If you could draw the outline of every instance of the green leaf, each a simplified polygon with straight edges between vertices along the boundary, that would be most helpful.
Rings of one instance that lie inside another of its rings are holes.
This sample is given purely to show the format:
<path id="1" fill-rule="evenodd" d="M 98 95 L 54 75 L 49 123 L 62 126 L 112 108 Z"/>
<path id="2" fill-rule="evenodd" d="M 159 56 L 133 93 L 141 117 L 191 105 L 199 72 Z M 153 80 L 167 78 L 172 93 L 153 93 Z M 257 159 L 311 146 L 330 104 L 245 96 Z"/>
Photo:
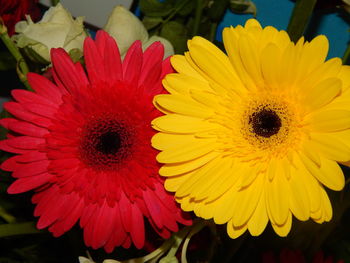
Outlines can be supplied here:
<path id="1" fill-rule="evenodd" d="M 175 53 L 177 54 L 182 53 L 187 49 L 188 29 L 182 24 L 178 22 L 174 21 L 170 21 L 163 26 L 160 33 L 160 36 L 165 38 L 171 42 L 174 47 Z"/>
<path id="2" fill-rule="evenodd" d="M 80 60 L 83 56 L 83 52 L 79 49 L 77 48 L 73 48 L 75 49 L 71 49 L 69 52 L 69 54 L 70 58 L 74 61 L 72 62 L 76 62 L 80 61 Z"/>
<path id="3" fill-rule="evenodd" d="M 255 17 L 257 13 L 257 9 L 256 6 L 252 1 L 240 0 L 230 0 L 230 10 L 235 13 L 242 14 L 253 14 Z"/>
<path id="4" fill-rule="evenodd" d="M 173 0 L 167 0 L 163 2 L 159 2 L 158 0 L 140 0 L 139 6 L 141 11 L 141 12 L 145 14 L 145 16 L 156 17 L 164 17 L 172 13 L 173 9 Z"/>
<path id="5" fill-rule="evenodd" d="M 0 54 L 0 69 L 1 71 L 8 70 L 12 69 L 16 67 L 16 61 L 14 57 L 9 52 L 5 51 L 1 51 Z"/>
<path id="6" fill-rule="evenodd" d="M 142 20 L 142 22 L 146 29 L 148 30 L 152 29 L 164 21 L 163 20 L 161 17 L 151 17 L 145 16 Z"/>
<path id="7" fill-rule="evenodd" d="M 182 16 L 186 16 L 190 14 L 193 10 L 195 6 L 195 1 L 193 0 L 178 0 L 180 1 L 176 1 L 175 9 L 182 5 L 184 5 L 178 12 L 178 14 Z"/>
<path id="8" fill-rule="evenodd" d="M 16 235 L 31 234 L 45 233 L 46 232 L 37 229 L 34 222 L 26 222 L 24 223 L 2 224 L 0 226 L 0 237 L 7 237 Z"/>
<path id="9" fill-rule="evenodd" d="M 214 0 L 207 12 L 208 16 L 212 21 L 217 22 L 221 21 L 222 18 L 229 4 L 229 1 L 231 0 Z"/>

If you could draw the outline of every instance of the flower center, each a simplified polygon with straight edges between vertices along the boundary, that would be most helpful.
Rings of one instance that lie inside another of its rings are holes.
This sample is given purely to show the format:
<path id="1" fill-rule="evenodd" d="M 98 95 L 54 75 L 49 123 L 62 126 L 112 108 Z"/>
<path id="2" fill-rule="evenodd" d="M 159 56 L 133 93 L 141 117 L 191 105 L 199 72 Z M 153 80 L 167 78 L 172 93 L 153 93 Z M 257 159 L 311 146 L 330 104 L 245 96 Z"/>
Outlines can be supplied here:
<path id="1" fill-rule="evenodd" d="M 102 134 L 101 134 L 97 141 L 96 146 L 96 150 L 104 154 L 116 154 L 120 148 L 121 146 L 121 138 L 119 133 L 114 131 L 108 131 Z"/>
<path id="2" fill-rule="evenodd" d="M 105 116 L 100 118 L 92 118 L 85 126 L 82 130 L 82 134 L 80 144 L 80 157 L 85 164 L 99 170 L 115 170 L 130 156 L 132 148 L 132 130 L 122 122 L 112 116 L 113 117 L 107 117 Z"/>
<path id="3" fill-rule="evenodd" d="M 263 108 L 263 109 L 258 112 L 254 112 L 249 118 L 249 123 L 252 127 L 254 133 L 260 136 L 267 138 L 271 137 L 273 135 L 278 133 L 282 125 L 281 119 L 280 118 L 276 112 L 270 109 Z"/>

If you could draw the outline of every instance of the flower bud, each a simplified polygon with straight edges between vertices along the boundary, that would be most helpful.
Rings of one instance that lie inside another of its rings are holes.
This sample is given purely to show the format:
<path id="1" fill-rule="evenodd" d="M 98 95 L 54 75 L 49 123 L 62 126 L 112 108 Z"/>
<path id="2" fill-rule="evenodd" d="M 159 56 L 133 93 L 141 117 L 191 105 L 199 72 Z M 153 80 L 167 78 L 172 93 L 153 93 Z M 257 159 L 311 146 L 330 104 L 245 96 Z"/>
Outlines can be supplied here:
<path id="1" fill-rule="evenodd" d="M 55 48 L 62 47 L 68 52 L 74 50 L 78 50 L 82 51 L 84 38 L 87 36 L 83 26 L 83 17 L 78 17 L 74 20 L 71 14 L 60 4 L 58 4 L 54 7 L 50 7 L 48 11 L 46 11 L 42 19 L 35 24 L 28 15 L 27 17 L 27 21 L 22 21 L 17 23 L 15 29 L 17 34 L 13 36 L 13 38 L 19 48 L 23 48 L 32 60 L 39 62 L 50 62 L 50 49 Z"/>
<path id="2" fill-rule="evenodd" d="M 155 41 L 160 41 L 164 46 L 165 50 L 164 57 L 174 54 L 174 50 L 172 44 L 167 40 L 161 37 L 157 36 L 152 36 L 150 39 L 146 29 L 142 22 L 131 12 L 124 7 L 120 5 L 115 7 L 110 15 L 106 24 L 103 29 L 110 34 L 117 42 L 121 56 L 123 57 L 128 49 L 134 41 L 139 40 L 142 42 L 142 46 L 144 50 Z"/>

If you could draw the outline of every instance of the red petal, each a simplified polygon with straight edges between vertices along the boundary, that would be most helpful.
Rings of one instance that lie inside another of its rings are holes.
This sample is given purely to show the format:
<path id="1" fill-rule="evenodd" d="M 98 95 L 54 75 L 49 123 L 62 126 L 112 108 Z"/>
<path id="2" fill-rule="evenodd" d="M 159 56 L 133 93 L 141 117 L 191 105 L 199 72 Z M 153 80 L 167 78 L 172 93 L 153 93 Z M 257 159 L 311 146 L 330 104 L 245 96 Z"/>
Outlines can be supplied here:
<path id="1" fill-rule="evenodd" d="M 32 73 L 28 73 L 27 76 L 28 81 L 31 87 L 40 95 L 52 101 L 56 104 L 61 104 L 62 102 L 62 94 L 60 89 L 50 81 L 46 78 L 38 74 Z"/>
<path id="2" fill-rule="evenodd" d="M 64 49 L 60 48 L 55 48 L 51 49 L 51 59 L 53 64 L 53 68 L 55 72 L 56 72 L 58 77 L 65 87 L 70 93 L 77 94 L 80 90 L 82 83 L 79 75 L 80 75 L 71 59 Z"/>
<path id="3" fill-rule="evenodd" d="M 34 150 L 38 149 L 40 145 L 45 143 L 45 140 L 41 138 L 32 137 L 26 136 L 20 136 L 5 140 L 4 140 L 0 142 L 0 150 L 1 148 L 1 142 L 5 142 L 8 145 L 15 148 L 26 149 Z"/>
<path id="4" fill-rule="evenodd" d="M 141 74 L 139 78 L 139 85 L 143 85 L 146 87 L 146 91 L 149 91 L 154 89 L 154 83 L 159 80 L 162 69 L 162 62 L 164 53 L 164 49 L 163 45 L 159 42 L 154 42 L 152 45 L 147 48 L 143 55 L 143 62 L 141 72 Z M 158 88 L 160 89 L 163 87 L 159 86 Z"/>
<path id="5" fill-rule="evenodd" d="M 11 93 L 15 100 L 21 103 L 31 103 L 44 105 L 50 107 L 56 108 L 57 109 L 59 105 L 35 93 L 30 91 L 24 90 L 14 89 Z"/>
<path id="6" fill-rule="evenodd" d="M 125 56 L 123 63 L 123 78 L 127 83 L 131 83 L 137 85 L 140 74 L 142 63 L 142 54 L 141 41 L 137 40 L 131 46 L 128 50 L 127 54 Z"/>
<path id="7" fill-rule="evenodd" d="M 20 164 L 18 164 L 18 158 L 22 156 L 18 155 L 10 158 L 9 158 L 2 163 L 1 165 L 1 169 L 7 171 L 13 171 L 17 169 L 22 165 Z"/>
<path id="8" fill-rule="evenodd" d="M 49 105 L 39 104 L 32 103 L 28 102 L 21 102 L 22 106 L 27 110 L 33 113 L 41 116 L 46 117 L 50 119 L 54 119 L 55 116 L 58 110 L 58 109 Z"/>
<path id="9" fill-rule="evenodd" d="M 75 205 L 70 207 L 72 208 L 65 207 L 67 208 L 66 211 L 68 212 L 64 212 L 61 216 L 62 219 L 59 221 L 54 223 L 49 229 L 49 231 L 53 233 L 54 236 L 56 237 L 60 236 L 72 228 L 81 216 L 82 210 L 84 206 L 82 199 L 81 199 L 77 201 L 79 202 L 71 202 L 71 203 Z M 70 202 L 67 202 L 67 207 L 68 205 Z"/>
<path id="10" fill-rule="evenodd" d="M 151 218 L 159 229 L 163 228 L 162 216 L 161 214 L 162 210 L 161 207 L 160 202 L 156 197 L 151 190 L 145 190 L 147 191 L 143 191 L 143 197 L 145 201 L 145 203 L 150 213 Z"/>
<path id="11" fill-rule="evenodd" d="M 136 204 L 133 204 L 132 207 L 132 222 L 131 237 L 136 247 L 136 248 L 140 249 L 144 246 L 145 238 L 145 232 L 144 225 L 143 216 Z"/>
<path id="12" fill-rule="evenodd" d="M 42 215 L 44 211 L 50 207 L 53 199 L 57 198 L 57 196 L 59 193 L 59 187 L 56 185 L 51 185 L 50 187 L 45 190 L 39 192 L 34 194 L 32 198 L 32 203 L 37 204 L 34 211 L 34 216 L 37 217 Z"/>
<path id="13" fill-rule="evenodd" d="M 47 160 L 47 156 L 46 153 L 44 153 L 36 151 L 31 151 L 25 154 L 21 155 L 18 156 L 18 162 L 21 163 L 28 163 L 36 161 L 45 160 Z"/>
<path id="14" fill-rule="evenodd" d="M 69 199 L 68 195 L 64 194 L 58 194 L 56 197 L 51 200 L 51 205 L 45 210 L 43 212 L 38 221 L 37 226 L 38 229 L 42 229 L 45 228 L 50 225 L 58 219 L 59 219 L 61 214 L 65 211 L 66 206 L 65 208 L 67 202 Z"/>
<path id="15" fill-rule="evenodd" d="M 96 45 L 100 53 L 103 54 L 104 66 L 105 72 L 107 77 L 109 78 L 112 85 L 117 81 L 122 79 L 122 65 L 121 58 L 118 47 L 114 39 L 110 36 L 103 30 L 99 30 L 96 35 Z"/>
<path id="16" fill-rule="evenodd" d="M 26 177 L 18 179 L 13 183 L 10 186 L 6 191 L 10 194 L 14 194 L 26 192 L 30 190 L 34 189 L 46 183 L 52 178 L 54 177 L 53 175 L 46 173 L 28 177 Z"/>
<path id="17" fill-rule="evenodd" d="M 35 124 L 38 126 L 45 127 L 45 128 L 51 125 L 52 123 L 49 119 L 39 116 L 30 112 L 24 108 L 23 107 L 20 103 L 14 102 L 5 102 L 3 106 L 7 111 L 16 117 L 22 120 L 30 122 Z"/>
<path id="18" fill-rule="evenodd" d="M 119 206 L 122 224 L 123 225 L 126 232 L 131 232 L 131 226 L 132 228 L 131 221 L 131 215 L 132 217 L 131 210 L 131 204 L 127 197 L 126 197 L 124 192 L 122 190 L 121 195 L 121 197 L 119 201 Z"/>
<path id="19" fill-rule="evenodd" d="M 84 208 L 81 219 L 80 220 L 80 225 L 83 229 L 86 226 L 93 215 L 94 214 L 96 213 L 97 209 L 97 205 L 95 204 L 90 204 Z"/>
<path id="20" fill-rule="evenodd" d="M 162 67 L 162 72 L 160 78 L 161 79 L 163 79 L 167 74 L 175 72 L 172 66 L 171 67 L 171 63 L 170 61 L 171 57 L 166 58 L 163 62 Z"/>
<path id="21" fill-rule="evenodd" d="M 91 244 L 94 249 L 96 249 L 106 244 L 113 230 L 115 222 L 115 213 L 116 208 L 112 208 L 108 206 L 107 202 L 105 201 L 103 205 L 99 208 L 99 212 L 95 215 L 96 219 L 94 229 L 92 244 Z"/>
<path id="22" fill-rule="evenodd" d="M 47 133 L 48 135 L 48 130 L 29 123 L 24 121 L 20 121 L 15 119 L 9 118 L 5 118 L 0 120 L 0 124 L 8 129 L 20 134 L 21 134 L 34 137 L 44 137 Z"/>
<path id="23" fill-rule="evenodd" d="M 88 74 L 91 83 L 95 85 L 103 80 L 107 81 L 108 80 L 105 75 L 103 63 L 102 55 L 98 50 L 94 41 L 89 37 L 87 37 L 84 42 L 84 56 L 86 67 Z"/>
<path id="24" fill-rule="evenodd" d="M 13 177 L 16 178 L 20 178 L 32 176 L 47 172 L 48 171 L 48 167 L 50 162 L 47 160 L 40 160 L 42 161 L 30 162 L 32 163 L 23 164 L 15 170 L 12 174 Z"/>
<path id="25" fill-rule="evenodd" d="M 87 86 L 89 85 L 89 81 L 87 77 L 84 69 L 82 65 L 78 62 L 74 64 L 79 77 L 80 77 L 81 85 L 83 86 Z"/>

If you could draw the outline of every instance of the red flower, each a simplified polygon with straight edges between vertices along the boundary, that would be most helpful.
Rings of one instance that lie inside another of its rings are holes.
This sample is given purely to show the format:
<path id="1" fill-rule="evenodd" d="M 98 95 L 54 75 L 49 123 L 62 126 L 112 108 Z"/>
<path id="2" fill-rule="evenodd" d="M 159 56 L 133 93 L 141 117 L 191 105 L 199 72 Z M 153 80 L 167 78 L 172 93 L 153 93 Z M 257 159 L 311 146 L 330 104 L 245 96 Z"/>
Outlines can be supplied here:
<path id="1" fill-rule="evenodd" d="M 164 238 L 168 238 L 172 231 L 178 231 L 177 223 L 190 224 L 176 204 L 172 196 L 163 189 L 163 180 L 158 174 L 159 167 L 155 157 L 158 152 L 151 147 L 151 138 L 155 133 L 150 124 L 153 119 L 161 114 L 152 106 L 153 95 L 163 92 L 161 81 L 164 75 L 172 71 L 169 60 L 162 61 L 163 55 L 163 46 L 158 42 L 154 43 L 143 54 L 140 41 L 136 41 L 130 48 L 122 64 L 116 42 L 103 31 L 98 31 L 95 42 L 90 38 L 85 39 L 84 54 L 87 70 L 87 76 L 79 63 L 74 64 L 63 49 L 53 49 L 51 53 L 55 84 L 40 75 L 32 73 L 28 74 L 28 81 L 35 92 L 15 89 L 12 94 L 17 102 L 8 102 L 3 107 L 17 118 L 2 119 L 0 123 L 6 128 L 18 134 L 0 142 L 0 149 L 18 154 L 3 163 L 1 168 L 13 172 L 12 176 L 18 179 L 7 189 L 10 194 L 25 192 L 34 189 L 33 203 L 37 204 L 33 215 L 40 217 L 37 227 L 41 229 L 47 226 L 54 236 L 59 236 L 70 229 L 79 219 L 84 232 L 85 244 L 95 249 L 103 246 L 107 252 L 111 252 L 115 246 L 129 247 L 132 242 L 137 248 L 143 248 L 145 240 L 144 217 L 148 218 L 149 222 L 157 233 Z"/>
<path id="2" fill-rule="evenodd" d="M 39 18 L 40 14 L 40 10 L 37 4 L 38 0 L 0 0 L 0 15 L 4 22 L 4 23 L 8 29 L 8 32 L 10 36 L 14 33 L 14 28 L 16 23 L 21 20 L 24 20 L 26 14 L 30 15 L 33 21 L 35 21 Z"/>

